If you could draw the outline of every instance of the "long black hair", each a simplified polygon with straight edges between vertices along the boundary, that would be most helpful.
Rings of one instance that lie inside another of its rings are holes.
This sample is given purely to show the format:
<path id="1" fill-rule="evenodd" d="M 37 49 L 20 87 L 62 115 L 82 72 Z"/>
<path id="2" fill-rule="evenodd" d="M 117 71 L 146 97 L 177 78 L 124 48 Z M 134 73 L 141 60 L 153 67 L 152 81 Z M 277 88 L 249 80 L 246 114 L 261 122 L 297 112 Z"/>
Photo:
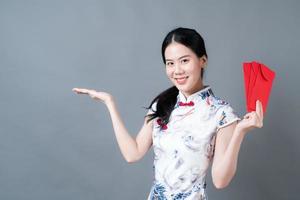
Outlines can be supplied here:
<path id="1" fill-rule="evenodd" d="M 181 44 L 192 50 L 199 58 L 205 55 L 207 59 L 207 55 L 204 42 L 204 41 L 199 33 L 193 29 L 179 27 L 169 32 L 164 39 L 162 45 L 161 49 L 162 57 L 164 64 L 166 64 L 165 55 L 165 50 L 170 43 L 176 42 Z M 150 109 L 155 102 L 157 102 L 156 106 L 156 110 L 151 110 L 154 112 L 145 116 L 149 116 L 147 123 L 158 116 L 161 119 L 163 124 L 167 124 L 169 122 L 169 118 L 173 110 L 176 103 L 178 94 L 179 92 L 176 86 L 173 86 L 158 94 L 152 101 L 147 109 Z M 203 78 L 204 70 L 202 67 L 201 74 L 201 78 Z"/>

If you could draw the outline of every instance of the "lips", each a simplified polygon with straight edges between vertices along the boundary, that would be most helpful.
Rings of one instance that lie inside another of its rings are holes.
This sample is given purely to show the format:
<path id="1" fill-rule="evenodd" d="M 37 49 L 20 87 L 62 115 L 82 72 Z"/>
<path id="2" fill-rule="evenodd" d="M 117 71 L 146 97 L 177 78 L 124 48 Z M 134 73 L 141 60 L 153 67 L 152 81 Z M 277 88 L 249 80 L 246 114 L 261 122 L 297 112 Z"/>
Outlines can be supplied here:
<path id="1" fill-rule="evenodd" d="M 176 78 L 175 79 L 178 84 L 184 84 L 186 81 L 188 77 L 187 75 L 186 77 L 182 77 Z"/>
<path id="2" fill-rule="evenodd" d="M 175 78 L 177 81 L 177 79 L 181 80 L 188 77 L 187 75 L 186 77 L 181 77 Z"/>

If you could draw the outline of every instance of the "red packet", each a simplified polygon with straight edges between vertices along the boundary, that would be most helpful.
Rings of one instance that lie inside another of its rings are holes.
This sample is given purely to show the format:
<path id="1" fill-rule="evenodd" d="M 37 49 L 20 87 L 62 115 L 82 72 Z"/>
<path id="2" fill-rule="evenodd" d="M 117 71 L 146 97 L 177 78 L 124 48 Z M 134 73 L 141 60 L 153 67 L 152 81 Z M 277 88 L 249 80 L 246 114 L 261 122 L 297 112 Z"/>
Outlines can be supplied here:
<path id="1" fill-rule="evenodd" d="M 256 100 L 260 100 L 262 102 L 263 108 L 263 112 L 265 113 L 266 111 L 269 98 L 271 91 L 272 85 L 275 78 L 275 72 L 270 69 L 265 65 L 261 63 L 254 61 L 250 62 L 243 62 L 244 78 L 245 93 L 246 99 L 246 106 L 247 112 L 255 111 L 256 109 Z"/>

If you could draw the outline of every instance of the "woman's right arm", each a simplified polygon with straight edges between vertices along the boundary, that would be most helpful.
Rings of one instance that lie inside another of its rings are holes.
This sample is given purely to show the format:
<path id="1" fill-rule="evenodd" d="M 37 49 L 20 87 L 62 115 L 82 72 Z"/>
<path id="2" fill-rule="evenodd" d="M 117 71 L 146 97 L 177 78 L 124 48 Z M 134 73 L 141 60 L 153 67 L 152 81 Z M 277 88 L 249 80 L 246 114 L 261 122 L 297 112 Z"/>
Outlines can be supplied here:
<path id="1" fill-rule="evenodd" d="M 122 154 L 126 161 L 130 163 L 135 162 L 141 159 L 147 152 L 150 148 L 152 144 L 152 132 L 153 120 L 146 124 L 148 117 L 145 117 L 143 125 L 135 139 L 129 134 L 122 120 L 117 108 L 114 98 L 109 94 L 105 92 L 98 92 L 94 90 L 75 88 L 71 89 L 79 94 L 87 94 L 94 99 L 103 101 L 107 107 L 109 111 L 112 122 L 115 135 L 120 149 Z"/>
<path id="2" fill-rule="evenodd" d="M 146 153 L 150 148 L 152 144 L 152 126 L 153 120 L 152 120 L 148 123 L 146 123 L 148 117 L 145 117 L 143 126 L 142 127 L 137 135 L 135 139 L 129 134 L 125 126 L 117 109 L 115 101 L 112 99 L 106 103 L 107 107 L 109 111 L 113 126 L 116 138 L 122 154 L 127 162 L 131 163 L 140 160 Z"/>

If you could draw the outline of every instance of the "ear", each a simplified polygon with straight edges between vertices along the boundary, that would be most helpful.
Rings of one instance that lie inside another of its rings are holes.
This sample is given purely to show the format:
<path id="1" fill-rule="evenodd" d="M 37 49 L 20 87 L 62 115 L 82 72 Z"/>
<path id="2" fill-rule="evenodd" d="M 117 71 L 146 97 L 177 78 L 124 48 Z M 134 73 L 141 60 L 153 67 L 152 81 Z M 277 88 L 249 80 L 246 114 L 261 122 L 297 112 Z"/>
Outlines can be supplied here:
<path id="1" fill-rule="evenodd" d="M 202 68 L 205 68 L 207 65 L 207 59 L 205 55 L 204 54 L 201 58 L 200 56 L 200 62 L 202 66 Z"/>

